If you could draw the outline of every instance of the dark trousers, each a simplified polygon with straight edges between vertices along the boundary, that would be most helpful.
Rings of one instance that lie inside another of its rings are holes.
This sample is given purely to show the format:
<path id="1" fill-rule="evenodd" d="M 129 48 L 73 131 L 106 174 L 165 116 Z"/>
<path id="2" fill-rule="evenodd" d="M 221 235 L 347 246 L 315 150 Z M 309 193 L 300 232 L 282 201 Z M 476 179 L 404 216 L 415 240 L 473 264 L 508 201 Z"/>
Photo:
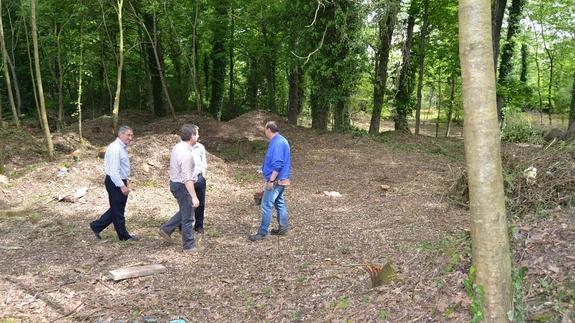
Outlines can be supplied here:
<path id="1" fill-rule="evenodd" d="M 127 240 L 131 237 L 126 228 L 125 223 L 125 218 L 124 214 L 128 196 L 123 194 L 120 188 L 115 186 L 115 185 L 109 176 L 106 176 L 105 181 L 105 186 L 108 193 L 110 208 L 97 220 L 90 223 L 90 226 L 94 232 L 98 233 L 104 230 L 109 225 L 113 223 L 115 229 L 118 236 L 119 240 L 123 241 Z M 127 182 L 125 179 L 124 181 L 125 185 Z"/>
<path id="2" fill-rule="evenodd" d="M 192 214 L 195 212 L 192 204 L 192 198 L 184 184 L 170 181 L 170 190 L 177 201 L 179 206 L 179 211 L 174 214 L 166 223 L 162 225 L 161 229 L 168 234 L 172 234 L 175 230 L 177 228 L 181 226 L 181 230 L 183 249 L 192 249 L 195 245 L 195 240 L 193 234 L 193 219 Z"/>
<path id="3" fill-rule="evenodd" d="M 206 181 L 204 177 L 200 174 L 197 181 L 194 185 L 198 199 L 200 204 L 195 210 L 195 217 L 194 230 L 202 229 L 203 227 L 204 219 L 205 201 L 206 185 Z"/>

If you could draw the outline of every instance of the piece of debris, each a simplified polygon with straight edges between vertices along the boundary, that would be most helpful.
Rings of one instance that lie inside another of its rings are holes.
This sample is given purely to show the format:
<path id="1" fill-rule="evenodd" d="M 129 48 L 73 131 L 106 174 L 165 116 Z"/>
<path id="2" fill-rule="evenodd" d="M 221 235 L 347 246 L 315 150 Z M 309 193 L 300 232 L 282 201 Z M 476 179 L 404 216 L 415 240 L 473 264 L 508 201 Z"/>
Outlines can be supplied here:
<path id="1" fill-rule="evenodd" d="M 366 260 L 361 266 L 369 273 L 371 280 L 371 286 L 372 288 L 380 286 L 389 284 L 395 277 L 396 273 L 392 265 L 391 261 L 389 261 L 384 265 L 375 264 L 370 262 Z"/>
<path id="2" fill-rule="evenodd" d="M 259 192 L 255 192 L 253 196 L 254 200 L 254 203 L 257 205 L 261 205 L 261 203 L 263 196 L 263 191 Z"/>
<path id="3" fill-rule="evenodd" d="M 327 196 L 335 198 L 339 198 L 342 197 L 342 194 L 336 191 L 323 191 L 323 193 Z"/>
<path id="4" fill-rule="evenodd" d="M 5 176 L 0 174 L 0 186 L 4 186 L 9 184 L 9 180 L 8 177 Z"/>
<path id="5" fill-rule="evenodd" d="M 391 187 L 388 185 L 380 185 L 380 188 L 384 191 L 388 191 Z"/>
<path id="6" fill-rule="evenodd" d="M 88 187 L 80 187 L 74 192 L 76 193 L 65 195 L 58 195 L 56 198 L 57 201 L 62 202 L 76 203 L 77 202 L 87 193 L 88 189 Z"/>
<path id="7" fill-rule="evenodd" d="M 537 168 L 536 168 L 532 166 L 529 167 L 523 171 L 523 175 L 526 180 L 528 184 L 533 184 L 536 182 L 537 172 Z"/>
<path id="8" fill-rule="evenodd" d="M 68 175 L 69 169 L 65 167 L 63 167 L 59 169 L 57 175 L 58 177 L 62 177 L 66 175 L 67 173 Z"/>
<path id="9" fill-rule="evenodd" d="M 166 268 L 160 264 L 152 264 L 150 265 L 146 265 L 127 267 L 113 270 L 109 272 L 109 276 L 112 280 L 117 281 L 126 279 L 152 275 L 165 272 Z"/>
<path id="10" fill-rule="evenodd" d="M 106 151 L 107 147 L 108 146 L 103 146 L 98 149 L 98 157 L 100 158 L 104 158 L 105 156 Z"/>

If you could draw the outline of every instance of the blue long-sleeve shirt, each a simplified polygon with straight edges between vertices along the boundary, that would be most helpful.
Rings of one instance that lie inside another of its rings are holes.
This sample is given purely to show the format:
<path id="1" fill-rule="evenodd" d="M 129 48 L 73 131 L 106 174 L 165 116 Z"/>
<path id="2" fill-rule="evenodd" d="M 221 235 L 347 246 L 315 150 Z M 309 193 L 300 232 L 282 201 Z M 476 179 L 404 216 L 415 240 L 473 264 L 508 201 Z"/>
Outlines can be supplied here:
<path id="1" fill-rule="evenodd" d="M 282 180 L 289 179 L 290 176 L 291 164 L 290 147 L 288 141 L 278 133 L 269 142 L 268 146 L 262 167 L 262 172 L 266 181 L 269 181 L 273 171 L 279 172 L 276 180 Z"/>
<path id="2" fill-rule="evenodd" d="M 115 185 L 115 186 L 120 187 L 124 186 L 123 180 L 128 179 L 130 175 L 130 161 L 128 156 L 127 145 L 122 142 L 118 137 L 116 140 L 109 145 L 106 150 L 104 161 L 104 168 L 106 175 L 110 176 L 111 179 Z"/>

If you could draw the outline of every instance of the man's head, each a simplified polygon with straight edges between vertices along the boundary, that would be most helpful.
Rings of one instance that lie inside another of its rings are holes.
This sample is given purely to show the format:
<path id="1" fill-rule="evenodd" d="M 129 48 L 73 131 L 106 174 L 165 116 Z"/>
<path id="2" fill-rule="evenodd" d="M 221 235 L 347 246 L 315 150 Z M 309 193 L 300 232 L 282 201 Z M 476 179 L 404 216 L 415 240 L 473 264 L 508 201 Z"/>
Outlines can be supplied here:
<path id="1" fill-rule="evenodd" d="M 264 131 L 267 138 L 270 139 L 277 133 L 279 132 L 279 128 L 276 122 L 274 121 L 268 121 L 266 124 L 265 129 Z"/>
<path id="2" fill-rule="evenodd" d="M 199 130 L 198 126 L 191 124 L 184 124 L 181 129 L 180 137 L 182 141 L 189 142 L 192 144 L 196 143 L 199 137 Z"/>
<path id="3" fill-rule="evenodd" d="M 132 128 L 126 125 L 124 125 L 120 127 L 118 131 L 118 137 L 123 143 L 127 145 L 131 143 L 133 141 L 134 135 Z"/>

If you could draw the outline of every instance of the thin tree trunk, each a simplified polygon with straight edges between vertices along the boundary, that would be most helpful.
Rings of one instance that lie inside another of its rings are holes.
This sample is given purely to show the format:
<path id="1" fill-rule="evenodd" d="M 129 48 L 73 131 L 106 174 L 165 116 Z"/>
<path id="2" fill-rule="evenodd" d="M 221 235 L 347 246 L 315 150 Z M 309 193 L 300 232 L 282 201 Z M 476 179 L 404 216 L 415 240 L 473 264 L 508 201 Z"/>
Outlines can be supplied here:
<path id="1" fill-rule="evenodd" d="M 455 80 L 456 76 L 454 72 L 451 76 L 450 81 L 450 91 L 449 108 L 447 116 L 447 123 L 445 137 L 449 137 L 450 132 L 452 124 L 452 119 L 454 107 L 455 87 Z"/>
<path id="2" fill-rule="evenodd" d="M 229 80 L 229 113 L 231 117 L 236 117 L 238 114 L 235 103 L 234 93 L 235 89 L 234 84 L 234 43 L 235 45 L 234 36 L 235 31 L 234 18 L 234 13 L 233 2 L 230 11 L 230 15 L 231 25 L 230 29 L 229 56 L 230 65 Z"/>
<path id="3" fill-rule="evenodd" d="M 544 22 L 540 21 L 540 28 L 543 45 L 544 50 L 549 60 L 549 73 L 548 96 L 548 106 L 547 110 L 549 122 L 550 126 L 552 123 L 552 114 L 554 109 L 553 107 L 552 94 L 552 90 L 554 71 L 554 56 L 551 50 L 547 45 L 544 30 L 543 23 Z"/>
<path id="4" fill-rule="evenodd" d="M 47 115 L 46 107 L 44 99 L 43 86 L 42 82 L 40 65 L 39 56 L 39 52 L 37 35 L 36 14 L 36 0 L 30 0 L 31 9 L 31 28 L 33 45 L 36 76 L 36 81 L 38 89 L 38 93 L 40 104 L 40 114 L 41 121 L 44 125 L 44 134 L 45 134 L 49 157 L 51 160 L 54 156 L 54 149 L 49 126 Z"/>
<path id="5" fill-rule="evenodd" d="M 20 122 L 18 113 L 14 99 L 12 90 L 12 86 L 9 68 L 9 62 L 8 64 L 9 59 L 8 54 L 6 47 L 2 19 L 2 9 L 1 11 L 2 4 L 0 0 L 0 44 L 2 53 L 3 65 L 3 71 L 6 84 L 9 101 L 13 116 L 13 120 L 15 124 L 19 129 L 20 125 Z"/>
<path id="6" fill-rule="evenodd" d="M 23 115 L 22 114 L 21 108 L 22 102 L 21 95 L 19 85 L 18 76 L 16 71 L 15 64 L 16 57 L 15 53 L 17 38 L 15 35 L 16 31 L 13 26 L 10 11 L 7 11 L 8 15 L 11 33 L 12 35 L 11 58 L 9 54 L 8 63 L 10 68 L 13 84 L 13 93 L 15 97 L 16 106 L 16 110 L 19 116 Z"/>
<path id="7" fill-rule="evenodd" d="M 387 80 L 387 71 L 389 59 L 389 55 L 393 33 L 397 17 L 399 4 L 396 0 L 387 2 L 386 14 L 378 21 L 379 36 L 378 40 L 379 44 L 379 48 L 376 55 L 375 69 L 374 92 L 373 99 L 374 105 L 370 123 L 369 134 L 374 135 L 379 134 L 381 114 L 381 112 L 383 105 Z"/>
<path id="8" fill-rule="evenodd" d="M 541 90 L 541 69 L 539 61 L 538 50 L 538 41 L 537 32 L 534 33 L 535 39 L 535 43 L 536 47 L 534 51 L 535 57 L 534 55 L 536 65 L 537 73 L 537 86 L 538 98 L 539 106 L 540 122 L 542 125 L 543 121 L 542 118 L 544 117 L 542 116 L 543 110 L 543 100 Z M 533 22 L 533 26 L 535 29 L 535 26 Z"/>
<path id="9" fill-rule="evenodd" d="M 441 92 L 441 73 L 439 73 L 438 76 L 438 88 L 437 107 L 437 112 L 435 137 L 437 138 L 439 135 L 440 116 L 441 112 L 441 99 L 442 101 Z"/>
<path id="10" fill-rule="evenodd" d="M 301 79 L 301 74 L 298 65 L 294 65 L 290 71 L 288 77 L 289 88 L 288 103 L 288 119 L 289 123 L 296 125 L 300 111 L 299 110 L 301 99 L 300 95 Z"/>
<path id="11" fill-rule="evenodd" d="M 27 25 L 28 24 L 24 23 L 24 27 L 26 40 L 27 50 L 28 62 L 30 74 L 30 78 L 32 83 L 33 91 L 32 90 L 36 109 L 38 116 L 40 116 L 40 107 L 37 92 L 37 88 L 34 74 L 33 61 L 30 47 L 28 31 Z M 44 123 L 40 121 L 40 126 L 43 131 L 44 129 Z"/>
<path id="12" fill-rule="evenodd" d="M 421 105 L 422 101 L 422 94 L 424 71 L 425 45 L 425 39 L 427 32 L 428 25 L 429 7 L 429 0 L 423 0 L 424 11 L 423 16 L 423 21 L 420 33 L 420 41 L 419 45 L 420 49 L 419 54 L 419 64 L 418 77 L 417 94 L 416 107 L 415 130 L 415 134 L 419 135 Z"/>
<path id="13" fill-rule="evenodd" d="M 60 38 L 61 32 L 63 27 L 58 31 L 57 27 L 55 30 L 57 33 L 56 41 L 57 49 L 57 55 L 58 77 L 58 120 L 57 124 L 59 130 L 63 129 L 64 125 L 64 109 L 63 86 L 64 78 L 61 57 L 61 45 Z"/>
<path id="14" fill-rule="evenodd" d="M 77 112 L 78 116 L 78 130 L 80 142 L 81 144 L 83 141 L 82 114 L 82 91 L 83 57 L 83 31 L 84 17 L 82 13 L 80 24 L 80 35 L 79 39 L 80 41 L 80 53 L 78 85 L 78 95 L 76 103 Z"/>
<path id="15" fill-rule="evenodd" d="M 493 58 L 489 1 L 459 0 L 459 47 L 463 84 L 465 154 L 467 167 L 471 218 L 472 252 L 473 265 L 477 272 L 475 284 L 484 290 L 476 297 L 484 297 L 485 322 L 508 322 L 508 314 L 512 309 L 511 261 L 503 182 L 500 147 L 500 133 L 498 125 L 496 106 L 496 91 Z"/>
<path id="16" fill-rule="evenodd" d="M 573 75 L 572 94 L 570 106 L 569 122 L 568 131 L 570 133 L 574 133 L 575 135 L 575 73 L 574 71 Z"/>
<path id="17" fill-rule="evenodd" d="M 122 80 L 124 57 L 124 48 L 123 27 L 122 20 L 123 0 L 117 0 L 117 15 L 119 26 L 119 38 L 118 59 L 117 76 L 116 89 L 112 113 L 113 123 L 113 130 L 115 134 L 118 127 L 119 114 L 120 102 L 121 89 L 122 85 Z"/>

